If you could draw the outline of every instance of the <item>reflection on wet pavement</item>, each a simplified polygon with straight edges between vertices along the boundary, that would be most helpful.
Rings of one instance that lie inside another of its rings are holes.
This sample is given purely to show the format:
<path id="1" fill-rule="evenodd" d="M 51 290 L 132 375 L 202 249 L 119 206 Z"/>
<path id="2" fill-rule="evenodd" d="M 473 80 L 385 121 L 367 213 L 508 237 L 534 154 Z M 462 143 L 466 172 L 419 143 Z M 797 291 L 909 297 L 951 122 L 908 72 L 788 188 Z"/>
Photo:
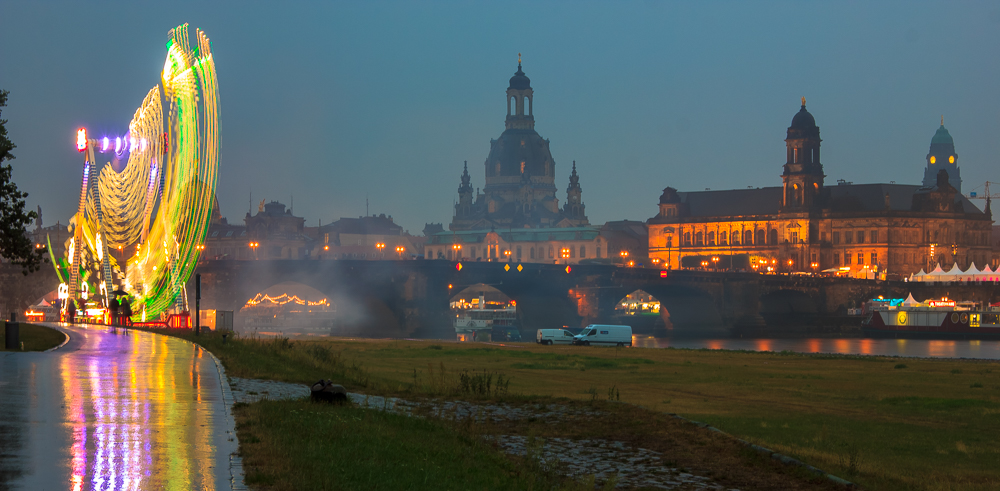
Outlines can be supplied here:
<path id="1" fill-rule="evenodd" d="M 143 489 L 230 489 L 229 454 L 235 450 L 235 443 L 227 440 L 225 411 L 217 368 L 210 354 L 183 340 L 140 332 L 113 331 L 97 326 L 68 328 L 71 340 L 65 347 L 50 353 L 4 353 L 0 357 L 0 413 L 11 417 L 0 416 L 0 436 L 16 435 L 17 444 L 0 443 L 0 489 L 138 490 Z"/>

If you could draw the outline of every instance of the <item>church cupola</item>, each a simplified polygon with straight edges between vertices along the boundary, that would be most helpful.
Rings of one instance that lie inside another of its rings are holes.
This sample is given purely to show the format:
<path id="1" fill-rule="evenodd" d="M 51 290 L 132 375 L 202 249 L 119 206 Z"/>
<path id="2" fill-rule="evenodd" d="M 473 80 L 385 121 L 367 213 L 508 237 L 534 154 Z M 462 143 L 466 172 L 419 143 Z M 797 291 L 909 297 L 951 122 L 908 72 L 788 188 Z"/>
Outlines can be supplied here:
<path id="1" fill-rule="evenodd" d="M 806 109 L 805 99 L 803 96 L 800 111 L 794 116 L 786 135 L 786 162 L 783 168 L 782 178 L 783 182 L 782 211 L 805 211 L 813 207 L 823 185 L 824 174 L 820 158 L 820 132 L 814 118 Z"/>
<path id="2" fill-rule="evenodd" d="M 960 170 L 958 166 L 958 158 L 953 139 L 949 132 L 943 125 L 943 116 L 941 117 L 941 125 L 932 138 L 929 152 L 926 157 L 927 165 L 923 182 L 924 187 L 932 187 L 936 185 L 939 170 L 945 170 L 948 176 L 949 184 L 961 194 L 961 183 Z"/>
<path id="3" fill-rule="evenodd" d="M 534 125 L 532 99 L 533 101 L 533 92 L 530 86 L 530 79 L 523 73 L 521 65 L 521 55 L 519 52 L 518 57 L 518 68 L 516 73 L 512 76 L 506 93 L 507 97 L 508 111 L 506 119 L 506 129 L 533 129 Z"/>

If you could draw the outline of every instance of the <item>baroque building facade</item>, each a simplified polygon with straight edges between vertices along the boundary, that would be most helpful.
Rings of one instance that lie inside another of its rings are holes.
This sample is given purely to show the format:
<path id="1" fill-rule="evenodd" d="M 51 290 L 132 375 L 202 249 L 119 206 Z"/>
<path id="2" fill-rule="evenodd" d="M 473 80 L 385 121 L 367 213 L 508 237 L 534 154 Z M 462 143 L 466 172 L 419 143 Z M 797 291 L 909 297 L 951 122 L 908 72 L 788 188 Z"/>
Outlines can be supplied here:
<path id="1" fill-rule="evenodd" d="M 982 212 L 959 192 L 960 180 L 953 140 L 942 124 L 932 139 L 923 185 L 883 184 L 859 184 L 839 181 L 836 186 L 826 186 L 820 155 L 820 133 L 813 116 L 806 110 L 805 98 L 786 133 L 786 162 L 783 167 L 781 187 L 695 192 L 680 192 L 668 186 L 660 197 L 658 214 L 649 220 L 649 256 L 664 268 L 704 268 L 796 272 L 817 272 L 836 268 L 851 276 L 874 278 L 900 278 L 941 264 L 946 268 L 957 262 L 963 269 L 974 263 L 979 267 L 993 261 L 989 239 L 992 222 L 989 200 Z"/>

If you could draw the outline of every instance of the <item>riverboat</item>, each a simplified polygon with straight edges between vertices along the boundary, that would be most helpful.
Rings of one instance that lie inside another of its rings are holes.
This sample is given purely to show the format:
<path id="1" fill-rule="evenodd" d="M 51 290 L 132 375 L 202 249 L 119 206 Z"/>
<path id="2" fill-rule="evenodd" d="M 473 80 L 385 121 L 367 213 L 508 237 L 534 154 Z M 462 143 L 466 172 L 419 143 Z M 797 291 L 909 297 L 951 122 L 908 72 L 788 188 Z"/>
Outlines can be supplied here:
<path id="1" fill-rule="evenodd" d="M 914 300 L 911 293 L 907 299 L 874 299 L 865 304 L 865 318 L 862 324 L 862 330 L 866 336 L 879 337 L 934 337 L 957 338 L 1000 338 L 1000 304 L 984 305 L 974 302 L 955 301 L 947 298 L 931 299 L 921 302 Z"/>
<path id="2" fill-rule="evenodd" d="M 486 303 L 484 297 L 474 298 L 471 303 L 461 303 L 457 302 L 452 306 L 456 310 L 454 325 L 457 341 L 461 342 L 478 341 L 520 341 L 520 332 L 517 326 L 516 303 L 512 301 L 503 303 Z"/>

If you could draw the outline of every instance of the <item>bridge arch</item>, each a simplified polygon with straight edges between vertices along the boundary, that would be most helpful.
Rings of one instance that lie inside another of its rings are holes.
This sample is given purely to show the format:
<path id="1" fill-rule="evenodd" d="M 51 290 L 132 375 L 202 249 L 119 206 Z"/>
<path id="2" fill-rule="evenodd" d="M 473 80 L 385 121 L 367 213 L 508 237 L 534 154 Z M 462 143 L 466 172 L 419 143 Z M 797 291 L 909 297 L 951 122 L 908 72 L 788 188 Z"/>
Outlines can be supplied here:
<path id="1" fill-rule="evenodd" d="M 641 289 L 637 289 L 625 296 L 617 302 L 614 308 L 615 314 L 615 323 L 631 326 L 634 333 L 646 334 L 665 335 L 672 327 L 667 309 L 662 307 L 661 301 L 654 296 Z"/>

